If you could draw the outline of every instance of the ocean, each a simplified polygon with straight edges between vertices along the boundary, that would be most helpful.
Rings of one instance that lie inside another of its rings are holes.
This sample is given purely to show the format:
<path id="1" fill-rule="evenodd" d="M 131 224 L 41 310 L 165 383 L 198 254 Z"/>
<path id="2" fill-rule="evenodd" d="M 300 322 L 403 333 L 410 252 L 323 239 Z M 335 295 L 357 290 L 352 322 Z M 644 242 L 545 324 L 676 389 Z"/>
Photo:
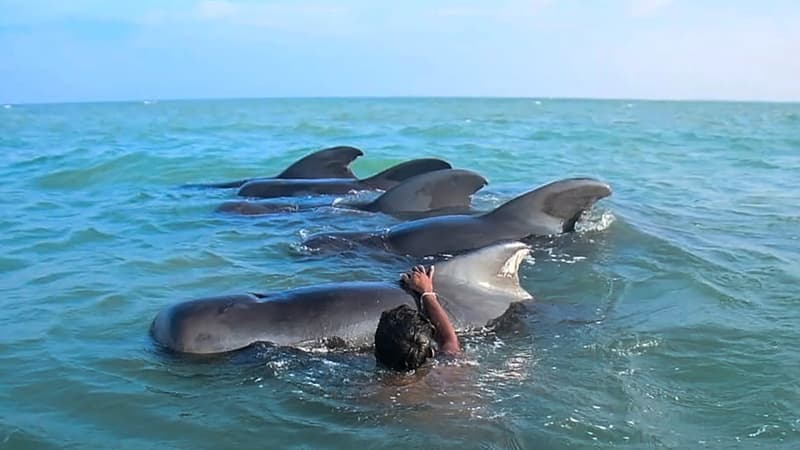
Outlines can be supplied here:
<path id="1" fill-rule="evenodd" d="M 172 101 L 0 106 L 0 297 L 0 447 L 15 449 L 64 448 L 561 448 L 800 449 L 800 104 L 533 99 L 338 99 Z M 466 360 L 456 365 L 440 362 L 414 376 L 397 376 L 378 369 L 370 353 L 315 352 L 261 346 L 218 358 L 187 358 L 166 354 L 154 346 L 147 332 L 156 312 L 177 301 L 225 293 L 264 292 L 340 280 L 394 280 L 410 263 L 404 259 L 351 252 L 324 256 L 306 252 L 300 242 L 312 232 L 383 228 L 396 222 L 390 217 L 329 208 L 257 218 L 218 214 L 214 208 L 235 195 L 234 191 L 190 188 L 186 184 L 273 175 L 307 152 L 334 145 L 354 145 L 366 152 L 352 167 L 362 177 L 412 157 L 438 157 L 483 174 L 491 183 L 474 197 L 475 205 L 488 209 L 548 181 L 588 175 L 611 183 L 614 195 L 599 202 L 574 233 L 538 242 L 521 268 L 521 284 L 537 298 L 513 329 L 463 335 Z"/>

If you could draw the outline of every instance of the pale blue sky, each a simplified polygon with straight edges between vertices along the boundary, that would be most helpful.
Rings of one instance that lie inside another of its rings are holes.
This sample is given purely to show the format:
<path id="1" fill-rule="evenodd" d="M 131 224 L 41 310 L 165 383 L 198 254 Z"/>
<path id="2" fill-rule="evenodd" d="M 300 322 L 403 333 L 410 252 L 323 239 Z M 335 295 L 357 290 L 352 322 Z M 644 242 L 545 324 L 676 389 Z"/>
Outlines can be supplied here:
<path id="1" fill-rule="evenodd" d="M 0 103 L 185 98 L 300 96 L 500 96 L 800 100 L 800 0 L 443 0 L 386 2 L 367 0 L 251 1 L 243 0 L 0 0 Z"/>

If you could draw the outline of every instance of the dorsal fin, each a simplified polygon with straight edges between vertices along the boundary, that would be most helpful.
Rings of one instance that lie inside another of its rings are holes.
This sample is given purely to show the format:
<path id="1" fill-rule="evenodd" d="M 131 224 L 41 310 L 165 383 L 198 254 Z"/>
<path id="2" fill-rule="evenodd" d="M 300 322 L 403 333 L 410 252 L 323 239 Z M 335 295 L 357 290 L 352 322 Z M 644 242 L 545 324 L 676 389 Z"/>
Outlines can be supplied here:
<path id="1" fill-rule="evenodd" d="M 338 146 L 320 150 L 308 155 L 293 163 L 275 178 L 286 179 L 305 179 L 328 178 L 356 178 L 349 166 L 356 158 L 363 155 L 362 150 L 349 146 Z"/>
<path id="2" fill-rule="evenodd" d="M 350 163 L 363 154 L 362 150 L 349 146 L 338 146 L 317 151 L 296 161 L 274 178 L 285 179 L 309 179 L 332 178 L 345 178 L 352 179 L 357 178 L 349 167 Z M 191 187 L 232 188 L 240 187 L 249 182 L 260 178 L 249 178 L 231 181 L 207 184 L 187 185 Z"/>
<path id="3" fill-rule="evenodd" d="M 598 200 L 611 195 L 612 191 L 608 184 L 591 178 L 572 178 L 553 182 L 521 195 L 509 201 L 481 217 L 487 220 L 501 222 L 504 227 L 517 227 L 528 235 L 548 235 L 574 231 L 575 224 L 583 212 L 588 209 Z"/>
<path id="4" fill-rule="evenodd" d="M 518 271 L 521 263 L 531 250 L 529 246 L 517 241 L 508 241 L 488 246 L 456 256 L 449 260 L 435 264 L 435 271 L 434 280 L 435 284 L 445 283 L 453 285 L 470 285 L 484 291 L 498 292 L 517 300 L 532 299 L 532 295 L 523 289 L 519 283 Z M 450 300 L 458 302 L 457 297 Z"/>
<path id="5" fill-rule="evenodd" d="M 471 196 L 487 184 L 486 179 L 474 172 L 461 169 L 445 169 L 418 175 L 410 178 L 393 187 L 369 204 L 361 208 L 368 211 L 377 211 L 390 214 L 397 213 L 426 212 L 448 208 L 469 207 Z"/>
<path id="6" fill-rule="evenodd" d="M 424 173 L 453 168 L 449 163 L 440 159 L 432 158 L 425 158 L 421 159 L 415 159 L 398 164 L 362 181 L 366 186 L 375 189 L 387 190 L 407 179 L 420 174 Z"/>

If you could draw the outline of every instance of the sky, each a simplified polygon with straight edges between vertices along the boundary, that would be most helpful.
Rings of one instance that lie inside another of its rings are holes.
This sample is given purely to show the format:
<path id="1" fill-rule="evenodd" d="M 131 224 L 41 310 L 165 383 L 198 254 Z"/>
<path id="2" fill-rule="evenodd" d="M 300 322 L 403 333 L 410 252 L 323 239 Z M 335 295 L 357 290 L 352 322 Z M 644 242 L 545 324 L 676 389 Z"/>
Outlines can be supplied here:
<path id="1" fill-rule="evenodd" d="M 0 103 L 22 103 L 193 98 L 369 96 L 487 96 L 800 101 L 800 0 L 408 0 L 391 2 L 375 0 L 116 0 L 0 0 Z"/>

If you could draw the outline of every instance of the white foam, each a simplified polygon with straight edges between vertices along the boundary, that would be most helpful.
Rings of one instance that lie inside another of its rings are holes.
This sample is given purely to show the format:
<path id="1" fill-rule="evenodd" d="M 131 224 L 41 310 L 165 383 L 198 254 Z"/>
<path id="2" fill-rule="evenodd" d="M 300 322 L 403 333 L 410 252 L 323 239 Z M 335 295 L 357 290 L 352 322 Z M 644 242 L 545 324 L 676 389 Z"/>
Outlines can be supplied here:
<path id="1" fill-rule="evenodd" d="M 576 224 L 575 229 L 576 232 L 598 231 L 603 231 L 607 229 L 615 222 L 616 218 L 611 211 L 604 211 L 598 215 L 594 213 L 586 215 Z"/>

